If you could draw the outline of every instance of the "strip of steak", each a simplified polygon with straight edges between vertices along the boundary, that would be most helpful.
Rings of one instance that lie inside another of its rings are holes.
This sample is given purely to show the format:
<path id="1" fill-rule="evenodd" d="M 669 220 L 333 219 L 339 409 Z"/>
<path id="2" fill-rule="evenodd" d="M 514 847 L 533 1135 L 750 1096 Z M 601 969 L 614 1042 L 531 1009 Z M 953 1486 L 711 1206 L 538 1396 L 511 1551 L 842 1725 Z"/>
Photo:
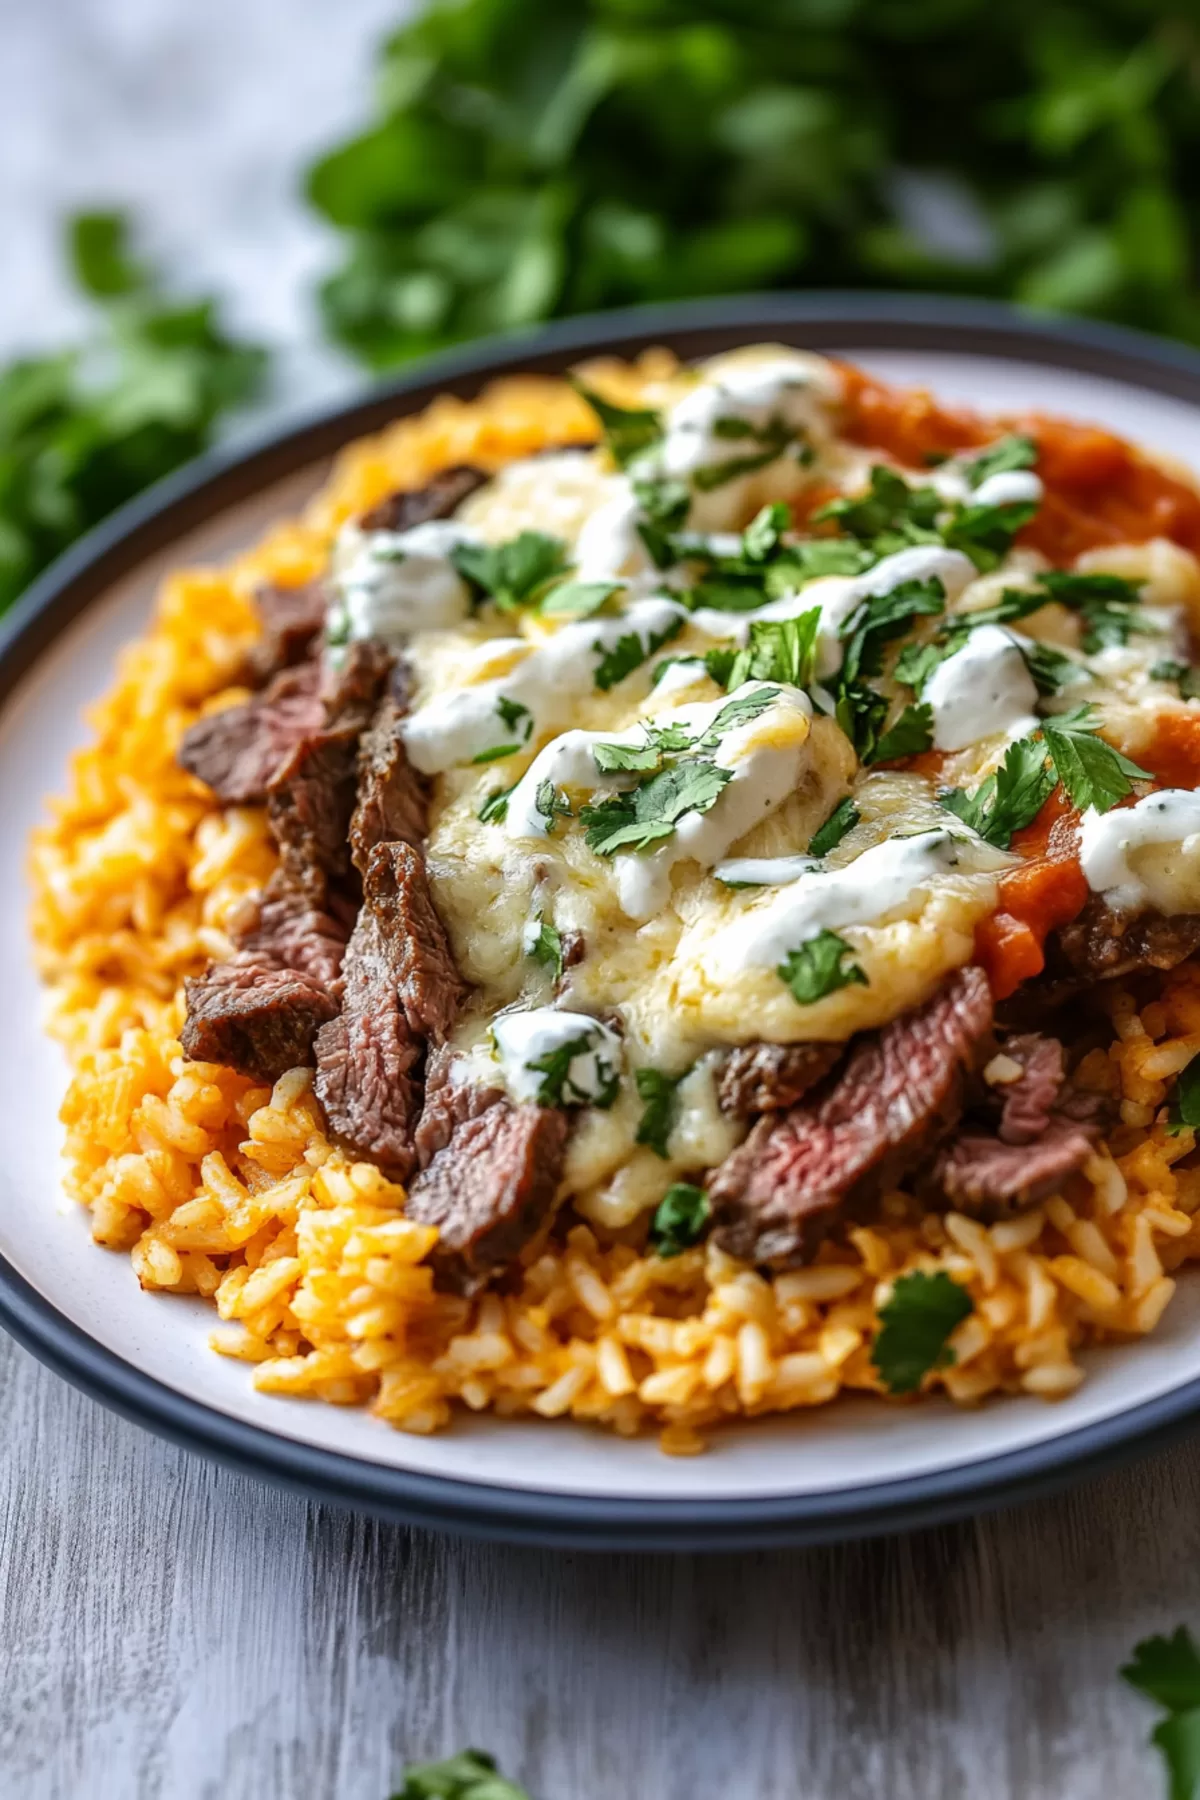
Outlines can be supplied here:
<path id="1" fill-rule="evenodd" d="M 1047 959 L 1047 975 L 1068 974 L 1089 981 L 1117 978 L 1144 969 L 1170 970 L 1200 949 L 1200 913 L 1167 917 L 1153 911 L 1134 915 L 1118 913 L 1109 908 L 1100 895 L 1092 896 L 1076 919 L 1059 928 Z"/>
<path id="2" fill-rule="evenodd" d="M 237 951 L 230 959 L 211 965 L 203 976 L 185 980 L 187 1015 L 180 1042 L 188 1059 L 224 1064 L 257 1081 L 273 1081 L 288 1070 L 309 1063 L 317 1030 L 338 1013 L 337 988 L 350 922 L 313 908 L 304 897 L 275 877 L 236 932 Z"/>
<path id="3" fill-rule="evenodd" d="M 540 1229 L 552 1208 L 561 1178 L 568 1130 L 566 1113 L 529 1103 L 516 1106 L 502 1096 L 475 1116 L 464 1119 L 411 1186 L 405 1210 L 408 1218 L 437 1227 L 440 1235 L 432 1259 L 440 1285 L 465 1293 L 473 1292 L 512 1262 Z"/>
<path id="4" fill-rule="evenodd" d="M 324 724 L 325 708 L 319 693 L 320 669 L 315 663 L 281 673 L 261 695 L 201 718 L 185 733 L 176 756 L 180 765 L 208 785 L 223 804 L 236 805 L 262 803 L 271 784 L 299 748 Z"/>
<path id="5" fill-rule="evenodd" d="M 447 1045 L 431 1051 L 426 1069 L 422 1112 L 414 1134 L 414 1143 L 419 1164 L 423 1168 L 448 1144 L 457 1128 L 478 1116 L 505 1098 L 502 1088 L 482 1085 L 474 1081 L 456 1079 L 456 1067 L 463 1059 Z"/>
<path id="6" fill-rule="evenodd" d="M 929 1187 L 962 1211 L 991 1219 L 1015 1212 L 1055 1193 L 1066 1178 L 1084 1165 L 1093 1150 L 1098 1131 L 1097 1124 L 1082 1124 L 1061 1113 L 1050 1118 L 1036 1141 L 1016 1144 L 986 1133 L 965 1132 L 938 1153 Z"/>
<path id="7" fill-rule="evenodd" d="M 319 648 L 318 639 L 323 630 L 330 596 L 326 581 L 317 580 L 295 587 L 264 585 L 255 592 L 255 603 L 262 635 L 247 658 L 247 673 L 250 682 L 265 683 L 280 671 L 313 658 Z"/>
<path id="8" fill-rule="evenodd" d="M 428 787 L 409 761 L 401 734 L 401 722 L 407 708 L 390 692 L 380 703 L 358 750 L 357 800 L 350 826 L 351 854 L 356 867 L 363 872 L 372 851 L 380 843 L 399 840 L 420 848 L 428 830 Z"/>
<path id="9" fill-rule="evenodd" d="M 462 987 L 443 927 L 433 905 L 422 857 L 409 845 L 398 842 L 378 846 L 371 854 L 364 875 L 364 901 L 344 959 L 342 1008 L 338 1016 L 322 1026 L 315 1041 L 317 1094 L 325 1109 L 331 1131 L 355 1153 L 373 1158 L 403 1179 L 416 1161 L 413 1134 L 420 1103 L 420 1067 L 430 1038 L 436 1046 L 445 1039 L 461 999 Z"/>
<path id="10" fill-rule="evenodd" d="M 345 663 L 324 694 L 324 721 L 296 744 L 289 759 L 275 775 L 268 794 L 269 817 L 288 883 L 323 905 L 331 883 L 347 878 L 351 870 L 349 831 L 356 798 L 358 746 L 372 716 L 391 665 L 391 654 L 378 642 L 368 640 L 351 645 Z"/>
<path id="11" fill-rule="evenodd" d="M 359 518 L 359 527 L 365 531 L 405 531 L 430 521 L 448 518 L 473 493 L 487 481 L 488 477 L 482 470 L 466 465 L 457 465 L 437 473 L 421 489 L 397 491 L 387 496 Z"/>
<path id="12" fill-rule="evenodd" d="M 929 1003 L 856 1042 L 843 1072 L 830 1088 L 783 1115 L 763 1118 L 708 1182 L 718 1244 L 736 1256 L 755 1262 L 803 1261 L 846 1207 L 862 1204 L 909 1169 L 954 1126 L 960 1116 L 965 1074 L 977 1065 L 991 1039 L 992 1001 L 984 971 L 970 966 L 955 973 Z"/>
<path id="13" fill-rule="evenodd" d="M 1009 1038 L 1002 1046 L 1002 1053 L 1020 1064 L 1022 1072 L 1017 1080 L 995 1091 L 1003 1101 L 997 1135 L 1005 1144 L 1022 1145 L 1036 1142 L 1046 1129 L 1065 1080 L 1064 1048 L 1057 1039 L 1037 1034 L 1024 1034 Z"/>
<path id="14" fill-rule="evenodd" d="M 846 1044 L 804 1043 L 786 1045 L 758 1042 L 731 1049 L 721 1068 L 718 1080 L 718 1099 L 723 1112 L 739 1115 L 785 1110 L 796 1104 L 831 1071 L 845 1053 Z"/>

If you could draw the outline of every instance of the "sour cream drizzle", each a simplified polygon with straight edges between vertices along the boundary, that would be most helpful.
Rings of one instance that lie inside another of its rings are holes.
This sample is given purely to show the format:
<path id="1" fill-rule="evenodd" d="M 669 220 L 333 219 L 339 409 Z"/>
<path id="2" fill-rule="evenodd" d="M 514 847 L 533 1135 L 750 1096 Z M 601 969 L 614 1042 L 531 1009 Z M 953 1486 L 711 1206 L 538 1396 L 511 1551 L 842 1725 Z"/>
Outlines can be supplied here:
<path id="1" fill-rule="evenodd" d="M 1181 859 L 1195 856 L 1200 849 L 1200 791 L 1169 789 L 1151 793 L 1131 806 L 1115 808 L 1102 815 L 1090 807 L 1082 816 L 1079 838 L 1080 865 L 1090 890 L 1104 895 L 1111 907 L 1119 911 L 1137 911 L 1155 903 L 1150 889 L 1131 863 L 1130 854 L 1151 846 L 1178 846 Z M 1200 911 L 1200 891 L 1192 890 L 1193 904 L 1177 910 Z"/>
<path id="2" fill-rule="evenodd" d="M 469 616 L 470 590 L 449 559 L 457 546 L 478 541 L 476 534 L 453 520 L 428 521 L 402 532 L 364 532 L 352 525 L 342 532 L 334 552 L 333 567 L 335 598 L 330 626 L 350 641 L 374 637 L 396 647 L 415 632 L 455 626 Z"/>
<path id="3" fill-rule="evenodd" d="M 983 625 L 972 632 L 961 649 L 941 662 L 927 680 L 920 699 L 933 709 L 934 748 L 954 752 L 992 735 L 1024 736 L 1036 729 L 1037 689 L 1015 636 L 1001 626 Z"/>
<path id="4" fill-rule="evenodd" d="M 498 1015 L 491 1029 L 508 1092 L 518 1101 L 538 1101 L 548 1073 L 533 1066 L 578 1039 L 584 1040 L 577 1054 L 570 1059 L 562 1086 L 550 1097 L 553 1104 L 584 1105 L 601 1100 L 611 1105 L 613 1083 L 619 1076 L 623 1061 L 623 1041 L 612 1029 L 589 1016 L 548 1007 Z"/>

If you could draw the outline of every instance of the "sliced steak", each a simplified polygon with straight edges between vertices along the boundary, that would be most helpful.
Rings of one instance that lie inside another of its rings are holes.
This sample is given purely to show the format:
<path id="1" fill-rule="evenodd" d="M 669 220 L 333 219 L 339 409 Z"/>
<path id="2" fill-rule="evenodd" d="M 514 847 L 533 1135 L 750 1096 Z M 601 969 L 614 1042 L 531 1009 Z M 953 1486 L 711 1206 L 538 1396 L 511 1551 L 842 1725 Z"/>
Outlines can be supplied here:
<path id="1" fill-rule="evenodd" d="M 345 878 L 352 872 L 349 833 L 356 797 L 358 742 L 368 726 L 391 665 L 391 654 L 379 643 L 369 640 L 352 644 L 343 667 L 324 692 L 324 721 L 301 739 L 272 781 L 268 796 L 269 815 L 287 882 L 319 904 L 324 904 L 331 884 Z"/>
<path id="2" fill-rule="evenodd" d="M 457 465 L 438 472 L 421 489 L 397 491 L 387 496 L 358 519 L 361 530 L 402 532 L 431 521 L 449 518 L 465 500 L 489 479 L 485 472 L 467 465 Z"/>
<path id="3" fill-rule="evenodd" d="M 1068 1176 L 1080 1169 L 1093 1151 L 1099 1127 L 1080 1123 L 1061 1113 L 1049 1118 L 1035 1142 L 1007 1143 L 997 1136 L 967 1131 L 939 1151 L 928 1186 L 958 1209 L 989 1219 L 1015 1212 L 1055 1193 Z"/>
<path id="4" fill-rule="evenodd" d="M 862 1205 L 920 1160 L 956 1123 L 961 1110 L 965 1074 L 980 1063 L 991 1038 L 992 1002 L 984 971 L 971 967 L 958 971 L 927 1004 L 857 1041 L 839 1079 L 782 1116 L 761 1118 L 745 1141 L 719 1168 L 708 1184 L 718 1244 L 733 1254 L 751 1261 L 803 1261 L 845 1207 Z"/>
<path id="5" fill-rule="evenodd" d="M 845 1053 L 846 1044 L 805 1043 L 784 1045 L 760 1042 L 734 1048 L 726 1057 L 718 1077 L 718 1099 L 723 1112 L 739 1115 L 785 1110 L 794 1105 L 831 1071 Z"/>
<path id="6" fill-rule="evenodd" d="M 261 636 L 247 658 L 247 677 L 254 683 L 265 682 L 282 670 L 315 657 L 324 625 L 330 597 L 328 585 L 324 580 L 316 580 L 293 588 L 266 584 L 255 592 L 255 606 L 260 620 Z"/>
<path id="7" fill-rule="evenodd" d="M 404 842 L 379 845 L 372 853 L 364 873 L 364 902 L 344 959 L 342 1008 L 338 1016 L 322 1027 L 315 1042 L 317 1094 L 325 1109 L 331 1131 L 355 1153 L 373 1158 L 404 1178 L 415 1161 L 414 1129 L 420 1104 L 420 1068 L 428 1041 L 443 1042 L 461 999 L 462 988 L 443 927 L 433 904 L 421 855 Z"/>
<path id="8" fill-rule="evenodd" d="M 414 1143 L 419 1164 L 423 1168 L 450 1142 L 455 1130 L 504 1099 L 504 1090 L 457 1077 L 463 1067 L 463 1058 L 446 1045 L 431 1052 L 426 1068 L 423 1107 L 414 1135 Z"/>
<path id="9" fill-rule="evenodd" d="M 223 804 L 234 805 L 262 803 L 273 780 L 314 732 L 322 728 L 326 711 L 319 694 L 320 668 L 314 664 L 281 673 L 262 694 L 199 719 L 184 735 L 177 754 L 178 764 L 207 784 Z"/>
<path id="10" fill-rule="evenodd" d="M 1024 1034 L 1010 1038 L 1002 1045 L 1002 1053 L 1021 1065 L 1021 1075 L 1014 1081 L 992 1091 L 1002 1102 L 998 1133 L 1000 1140 L 1011 1145 L 1029 1144 L 1038 1140 L 1047 1127 L 1064 1082 L 1065 1070 L 1063 1046 L 1057 1039 L 1037 1034 Z"/>
<path id="11" fill-rule="evenodd" d="M 472 1117 L 464 1118 L 411 1186 L 405 1210 L 408 1218 L 437 1227 L 440 1235 L 432 1259 L 440 1284 L 466 1294 L 476 1290 L 497 1272 L 511 1263 L 540 1229 L 552 1208 L 561 1178 L 568 1131 L 568 1119 L 564 1111 L 499 1099 Z"/>
<path id="12" fill-rule="evenodd" d="M 350 826 L 351 855 L 358 870 L 364 871 L 372 850 L 380 843 L 399 840 L 419 849 L 428 831 L 428 787 L 408 760 L 400 730 L 405 708 L 390 692 L 380 703 L 359 748 L 357 800 Z"/>
<path id="13" fill-rule="evenodd" d="M 1200 946 L 1200 913 L 1167 917 L 1158 913 L 1122 914 L 1110 909 L 1100 895 L 1092 896 L 1076 919 L 1058 929 L 1047 957 L 1047 974 L 1052 977 L 1066 975 L 1089 981 L 1116 978 L 1145 969 L 1168 970 L 1189 958 Z"/>
<path id="14" fill-rule="evenodd" d="M 300 971 L 270 966 L 250 958 L 235 957 L 212 967 L 204 976 L 185 980 L 187 1017 L 180 1039 L 187 1059 L 225 1065 L 254 1080 L 272 1083 L 288 1070 L 309 1063 L 317 1031 L 337 1014 L 337 1003 L 323 983 Z"/>
<path id="15" fill-rule="evenodd" d="M 309 1063 L 318 1027 L 337 1016 L 337 984 L 351 922 L 321 911 L 276 877 L 238 925 L 235 955 L 185 982 L 187 1015 L 180 1041 L 188 1059 L 224 1064 L 253 1079 L 272 1082 L 289 1069 Z"/>

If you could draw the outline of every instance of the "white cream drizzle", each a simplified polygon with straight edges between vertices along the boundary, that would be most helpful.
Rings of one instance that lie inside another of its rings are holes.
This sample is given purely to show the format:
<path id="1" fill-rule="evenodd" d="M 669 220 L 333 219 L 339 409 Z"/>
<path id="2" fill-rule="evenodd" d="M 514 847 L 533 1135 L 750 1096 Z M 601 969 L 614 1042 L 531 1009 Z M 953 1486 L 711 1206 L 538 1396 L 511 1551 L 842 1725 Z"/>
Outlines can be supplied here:
<path id="1" fill-rule="evenodd" d="M 1080 865 L 1091 892 L 1103 894 L 1111 906 L 1118 911 L 1138 911 L 1154 903 L 1154 895 L 1130 861 L 1131 854 L 1151 846 L 1178 846 L 1181 860 L 1195 856 L 1200 849 L 1200 791 L 1165 789 L 1149 794 L 1131 806 L 1114 808 L 1103 814 L 1090 807 L 1082 815 L 1079 837 Z M 1194 904 L 1179 910 L 1200 911 L 1200 888 L 1193 886 Z"/>
<path id="2" fill-rule="evenodd" d="M 933 710 L 934 748 L 954 752 L 992 735 L 1026 736 L 1036 728 L 1037 689 L 1015 635 L 998 625 L 983 625 L 971 632 L 962 648 L 938 664 L 925 684 L 920 697 Z"/>
<path id="3" fill-rule="evenodd" d="M 384 531 L 364 532 L 353 523 L 339 534 L 332 561 L 335 600 L 330 623 L 336 634 L 339 623 L 348 641 L 375 638 L 397 646 L 416 632 L 455 626 L 467 617 L 470 610 L 470 589 L 449 560 L 451 551 L 461 544 L 479 542 L 477 535 L 452 519 L 426 522 L 402 532 Z"/>
<path id="4" fill-rule="evenodd" d="M 508 1093 L 517 1101 L 538 1101 L 547 1073 L 532 1066 L 580 1038 L 586 1041 L 571 1059 L 560 1094 L 551 1095 L 552 1102 L 570 1106 L 585 1105 L 610 1096 L 613 1081 L 623 1069 L 624 1041 L 605 1024 L 587 1015 L 547 1007 L 497 1015 L 491 1029 Z"/>

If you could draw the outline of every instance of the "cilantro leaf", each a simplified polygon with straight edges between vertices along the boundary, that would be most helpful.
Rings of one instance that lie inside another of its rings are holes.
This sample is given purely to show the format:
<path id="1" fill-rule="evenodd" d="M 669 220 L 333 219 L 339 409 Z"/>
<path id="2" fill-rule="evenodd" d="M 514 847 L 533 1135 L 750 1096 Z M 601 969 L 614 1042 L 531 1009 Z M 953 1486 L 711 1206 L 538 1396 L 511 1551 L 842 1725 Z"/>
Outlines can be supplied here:
<path id="1" fill-rule="evenodd" d="M 838 687 L 835 715 L 837 723 L 849 739 L 861 761 L 865 762 L 872 753 L 888 710 L 888 702 L 885 696 L 874 689 L 867 683 L 842 679 Z"/>
<path id="2" fill-rule="evenodd" d="M 1102 814 L 1130 794 L 1134 779 L 1151 780 L 1151 775 L 1097 736 L 1094 708 L 1086 704 L 1069 713 L 1044 720 L 1042 731 L 1059 779 L 1073 804 L 1082 810 L 1091 807 Z"/>
<path id="3" fill-rule="evenodd" d="M 689 812 L 704 812 L 710 809 L 734 773 L 709 761 L 699 759 L 669 765 L 630 793 L 614 796 L 597 805 L 585 805 L 580 814 L 590 849 L 607 857 L 622 849 L 642 851 L 672 834 L 679 819 Z"/>
<path id="4" fill-rule="evenodd" d="M 649 1146 L 661 1159 L 669 1159 L 668 1140 L 674 1124 L 677 1109 L 677 1089 L 683 1076 L 672 1077 L 659 1070 L 649 1067 L 637 1069 L 635 1076 L 637 1091 L 644 1104 L 635 1139 L 637 1144 Z"/>
<path id="5" fill-rule="evenodd" d="M 741 555 L 747 561 L 753 563 L 766 563 L 780 545 L 783 533 L 790 524 L 790 509 L 784 503 L 771 503 L 763 506 L 742 533 Z"/>
<path id="6" fill-rule="evenodd" d="M 1178 683 L 1181 698 L 1188 700 L 1200 698 L 1200 669 L 1172 659 L 1164 659 L 1155 663 L 1149 672 L 1152 678 L 1161 681 L 1174 681 Z"/>
<path id="7" fill-rule="evenodd" d="M 648 1238 L 659 1256 L 664 1259 L 678 1255 L 701 1239 L 710 1221 L 711 1208 L 707 1193 L 704 1189 L 688 1183 L 678 1182 L 669 1188 L 653 1214 Z"/>
<path id="8" fill-rule="evenodd" d="M 509 799 L 517 784 L 514 783 L 507 787 L 493 790 L 485 799 L 476 815 L 481 822 L 503 822 L 507 815 Z"/>
<path id="9" fill-rule="evenodd" d="M 683 627 L 683 617 L 676 617 L 660 630 L 648 632 L 644 639 L 635 632 L 623 633 L 612 646 L 602 652 L 595 667 L 593 679 L 595 687 L 602 691 L 608 691 L 640 667 L 659 649 L 679 634 Z"/>
<path id="10" fill-rule="evenodd" d="M 808 581 L 830 575 L 855 575 L 865 572 L 877 559 L 873 551 L 850 536 L 811 539 L 781 547 L 764 574 L 765 590 L 769 598 L 777 598 L 796 589 Z"/>
<path id="11" fill-rule="evenodd" d="M 536 1096 L 538 1105 L 561 1108 L 573 1105 L 591 1105 L 602 1110 L 610 1108 L 615 1100 L 620 1086 L 619 1077 L 613 1067 L 599 1054 L 594 1034 L 585 1031 L 525 1065 L 529 1071 L 543 1076 Z M 599 1085 L 595 1091 L 578 1086 L 569 1073 L 574 1059 L 596 1052 L 596 1071 Z"/>
<path id="12" fill-rule="evenodd" d="M 459 573 L 504 611 L 512 611 L 540 600 L 545 586 L 567 570 L 566 547 L 562 540 L 536 531 L 524 530 L 511 540 L 495 545 L 464 543 L 452 547 L 449 558 Z"/>
<path id="13" fill-rule="evenodd" d="M 791 951 L 776 972 L 799 1004 L 811 1004 L 849 985 L 867 985 L 867 977 L 859 965 L 853 962 L 843 967 L 844 958 L 853 954 L 851 947 L 833 931 L 826 928 Z"/>
<path id="14" fill-rule="evenodd" d="M 740 418 L 718 418 L 714 424 L 714 434 L 720 437 L 753 440 L 758 448 L 697 468 L 692 475 L 693 485 L 701 492 L 710 491 L 744 475 L 756 472 L 779 458 L 797 438 L 797 432 L 779 416 L 774 416 L 760 427 Z"/>
<path id="15" fill-rule="evenodd" d="M 390 1800 L 531 1800 L 526 1790 L 505 1779 L 498 1771 L 495 1759 L 487 1753 L 474 1749 L 469 1749 L 442 1761 L 413 1766 L 404 1772 L 402 1786 Z"/>
<path id="16" fill-rule="evenodd" d="M 938 797 L 941 804 L 993 846 L 1006 850 L 1014 833 L 1033 822 L 1056 785 L 1056 774 L 1048 762 L 1046 745 L 1039 736 L 1031 736 L 1010 745 L 1000 766 L 970 797 L 960 790 L 943 791 Z"/>
<path id="17" fill-rule="evenodd" d="M 971 458 L 964 471 L 969 487 L 977 488 L 992 475 L 1035 467 L 1038 457 L 1038 447 L 1034 440 L 1024 435 L 1012 434 L 1001 438 L 977 455 Z"/>
<path id="18" fill-rule="evenodd" d="M 1200 1652 L 1186 1627 L 1180 1625 L 1171 1637 L 1156 1636 L 1139 1642 L 1135 1647 L 1131 1661 L 1120 1669 L 1120 1674 L 1127 1683 L 1170 1712 L 1185 1712 L 1200 1707 Z"/>
<path id="19" fill-rule="evenodd" d="M 605 444 L 617 465 L 622 468 L 659 442 L 663 433 L 662 419 L 658 412 L 645 408 L 627 408 L 608 400 L 577 380 L 572 380 L 572 386 L 594 413 L 602 429 Z"/>
<path id="20" fill-rule="evenodd" d="M 615 743 L 597 743 L 593 749 L 593 757 L 598 771 L 603 774 L 623 772 L 654 773 L 662 766 L 663 751 L 660 745 L 651 740 L 639 745 L 627 745 Z"/>
<path id="21" fill-rule="evenodd" d="M 965 633 L 986 624 L 1007 624 L 1028 616 L 1045 606 L 1049 597 L 1042 588 L 1023 589 L 1007 588 L 1002 591 L 999 600 L 990 605 L 956 615 L 951 623 L 951 629 Z"/>
<path id="22" fill-rule="evenodd" d="M 547 835 L 553 835 L 558 817 L 566 818 L 572 816 L 572 809 L 569 801 L 560 789 L 548 778 L 539 783 L 535 793 L 534 809 L 545 822 Z"/>
<path id="23" fill-rule="evenodd" d="M 736 694 L 721 707 L 707 728 L 694 743 L 693 748 L 701 754 L 714 750 L 731 731 L 749 723 L 766 711 L 779 697 L 779 688 L 763 687 L 748 693 Z"/>
<path id="24" fill-rule="evenodd" d="M 524 946 L 527 954 L 537 963 L 547 969 L 555 980 L 561 977 L 563 970 L 563 948 L 561 936 L 557 929 L 539 914 L 532 919 L 527 927 Z"/>
<path id="25" fill-rule="evenodd" d="M 909 580 L 883 594 L 868 596 L 843 623 L 840 634 L 846 642 L 841 675 L 843 682 L 854 682 L 863 677 L 882 674 L 886 644 L 905 632 L 914 617 L 942 614 L 945 607 L 945 590 L 939 579 Z"/>
<path id="26" fill-rule="evenodd" d="M 547 617 L 586 618 L 597 612 L 612 597 L 623 590 L 625 584 L 620 581 L 595 581 L 589 582 L 568 580 L 546 593 L 541 601 L 540 612 Z"/>
<path id="27" fill-rule="evenodd" d="M 935 669 L 957 646 L 947 643 L 934 641 L 929 643 L 910 643 L 903 648 L 893 668 L 893 676 L 896 681 L 911 686 L 918 695 Z"/>
<path id="28" fill-rule="evenodd" d="M 1056 693 L 1076 680 L 1084 672 L 1073 658 L 1049 645 L 1031 640 L 1018 645 L 1040 695 L 1047 696 Z"/>
<path id="29" fill-rule="evenodd" d="M 816 857 L 825 857 L 858 824 L 861 814 L 851 797 L 846 797 L 838 803 L 809 842 L 807 854 Z"/>
<path id="30" fill-rule="evenodd" d="M 907 705 L 892 726 L 880 736 L 865 760 L 868 765 L 900 759 L 929 750 L 933 740 L 933 714 L 931 706 L 925 703 Z"/>
<path id="31" fill-rule="evenodd" d="M 1151 1734 L 1151 1740 L 1162 1753 L 1168 1774 L 1170 1800 L 1195 1800 L 1200 1790 L 1200 1707 L 1189 1711 L 1173 1714 L 1161 1722 Z"/>
<path id="32" fill-rule="evenodd" d="M 919 1270 L 897 1277 L 888 1301 L 879 1309 L 880 1327 L 872 1347 L 871 1360 L 889 1394 L 915 1393 L 927 1372 L 953 1364 L 954 1354 L 947 1341 L 957 1326 L 975 1310 L 971 1295 L 942 1270 L 929 1275 Z"/>
<path id="33" fill-rule="evenodd" d="M 1200 1128 L 1200 1053 L 1185 1066 L 1176 1078 L 1168 1098 L 1169 1107 L 1167 1128 L 1168 1134 L 1177 1135 L 1187 1127 Z"/>
<path id="34" fill-rule="evenodd" d="M 948 547 L 963 551 L 981 572 L 995 569 L 1008 552 L 1018 531 L 1036 516 L 1041 502 L 1030 500 L 985 505 L 971 504 L 959 505 L 943 531 L 943 538 Z"/>
<path id="35" fill-rule="evenodd" d="M 799 688 L 806 688 L 812 681 L 816 639 L 821 617 L 820 608 L 813 608 L 794 619 L 752 622 L 747 645 L 737 653 L 729 667 L 725 683 L 729 690 L 737 689 L 750 680 L 780 681 Z"/>
<path id="36" fill-rule="evenodd" d="M 863 495 L 835 499 L 812 514 L 812 523 L 834 521 L 846 532 L 862 541 L 870 541 L 890 532 L 906 533 L 910 527 L 926 530 L 932 529 L 942 503 L 935 490 L 929 486 L 913 488 L 892 468 L 881 463 L 871 467 L 869 487 Z"/>
<path id="37" fill-rule="evenodd" d="M 1086 653 L 1091 654 L 1108 647 L 1124 645 L 1132 635 L 1147 630 L 1145 615 L 1138 602 L 1140 584 L 1115 575 L 1105 573 L 1083 574 L 1052 570 L 1044 573 L 1039 579 L 1051 598 L 1081 614 L 1084 627 L 1082 643 Z"/>

